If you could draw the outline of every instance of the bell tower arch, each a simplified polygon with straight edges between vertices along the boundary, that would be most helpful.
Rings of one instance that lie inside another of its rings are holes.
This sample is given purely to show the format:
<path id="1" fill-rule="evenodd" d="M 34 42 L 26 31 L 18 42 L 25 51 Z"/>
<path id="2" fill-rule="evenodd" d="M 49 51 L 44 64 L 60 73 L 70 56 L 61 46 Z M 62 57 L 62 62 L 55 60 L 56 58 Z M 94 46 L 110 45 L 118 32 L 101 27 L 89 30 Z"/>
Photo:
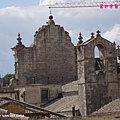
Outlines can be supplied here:
<path id="1" fill-rule="evenodd" d="M 79 88 L 80 108 L 80 109 L 82 116 L 88 115 L 95 111 L 99 109 L 106 104 L 115 99 L 118 98 L 118 83 L 117 79 L 116 60 L 116 45 L 105 39 L 100 35 L 100 31 L 97 31 L 96 37 L 95 38 L 93 33 L 90 34 L 92 35 L 90 39 L 84 42 L 80 42 L 82 41 L 82 37 L 80 33 L 79 40 L 77 46 L 77 54 L 78 70 Z M 96 52 L 97 49 L 97 54 Z"/>
<path id="2" fill-rule="evenodd" d="M 105 56 L 106 58 L 105 53 L 105 46 L 101 45 L 102 44 L 98 44 L 94 47 L 94 51 L 95 65 L 95 71 L 97 75 L 99 72 L 105 72 L 105 67 L 106 63 Z"/>

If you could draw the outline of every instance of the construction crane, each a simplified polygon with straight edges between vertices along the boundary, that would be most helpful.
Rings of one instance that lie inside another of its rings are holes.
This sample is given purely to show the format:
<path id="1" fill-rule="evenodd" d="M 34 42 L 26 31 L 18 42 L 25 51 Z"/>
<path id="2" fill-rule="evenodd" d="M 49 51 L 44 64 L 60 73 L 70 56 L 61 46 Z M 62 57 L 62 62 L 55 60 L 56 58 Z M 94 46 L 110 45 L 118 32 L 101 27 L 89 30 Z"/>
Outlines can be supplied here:
<path id="1" fill-rule="evenodd" d="M 74 3 L 70 2 L 72 3 L 58 3 L 46 5 L 49 6 L 50 10 L 52 8 L 70 8 L 83 7 L 95 7 L 106 8 L 110 6 L 110 8 L 114 8 L 112 7 L 118 8 L 119 5 L 120 7 L 120 0 L 118 1 L 114 1 L 100 2 L 92 2 L 94 1 L 90 2 L 88 1 L 82 2 L 78 2 Z"/>

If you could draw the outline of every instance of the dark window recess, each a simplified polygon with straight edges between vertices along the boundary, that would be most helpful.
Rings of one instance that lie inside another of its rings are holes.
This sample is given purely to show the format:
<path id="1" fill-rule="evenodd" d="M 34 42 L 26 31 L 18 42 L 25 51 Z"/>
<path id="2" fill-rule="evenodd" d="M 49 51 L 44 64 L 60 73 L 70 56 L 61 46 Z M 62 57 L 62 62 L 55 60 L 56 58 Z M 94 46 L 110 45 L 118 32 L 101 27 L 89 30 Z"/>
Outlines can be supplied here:
<path id="1" fill-rule="evenodd" d="M 32 78 L 32 83 L 35 84 L 35 77 Z"/>
<path id="2" fill-rule="evenodd" d="M 117 73 L 120 73 L 120 63 L 117 63 Z"/>
<path id="3" fill-rule="evenodd" d="M 17 93 L 15 95 L 15 99 L 18 100 L 19 100 L 19 91 L 17 91 Z"/>
<path id="4" fill-rule="evenodd" d="M 48 101 L 49 99 L 49 92 L 46 88 L 45 90 L 42 90 L 41 93 L 41 102 L 43 102 L 43 103 Z"/>
<path id="5" fill-rule="evenodd" d="M 103 71 L 103 62 L 100 58 L 96 58 L 95 57 L 96 61 L 95 67 L 96 71 Z"/>
<path id="6" fill-rule="evenodd" d="M 100 58 L 96 58 L 96 65 L 95 66 L 96 70 L 101 70 Z"/>

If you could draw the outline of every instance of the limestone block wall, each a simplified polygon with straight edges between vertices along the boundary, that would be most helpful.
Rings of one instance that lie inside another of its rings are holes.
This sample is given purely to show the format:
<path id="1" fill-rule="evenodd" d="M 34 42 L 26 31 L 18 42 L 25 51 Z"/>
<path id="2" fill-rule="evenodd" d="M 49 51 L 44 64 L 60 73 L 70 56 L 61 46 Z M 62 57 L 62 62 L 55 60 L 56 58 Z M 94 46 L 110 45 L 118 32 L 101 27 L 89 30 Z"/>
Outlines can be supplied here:
<path id="1" fill-rule="evenodd" d="M 54 99 L 58 97 L 58 94 L 62 92 L 62 88 L 61 85 L 53 85 L 55 84 L 51 85 L 47 85 L 35 84 L 30 84 L 32 85 L 25 86 L 25 102 L 39 106 L 43 104 L 44 104 L 46 103 L 42 103 L 41 98 L 41 90 L 46 89 L 49 91 L 49 101 Z"/>
<path id="2" fill-rule="evenodd" d="M 64 84 L 74 80 L 77 80 L 77 70 L 76 55 L 76 51 L 75 47 L 71 41 L 71 39 L 68 32 L 64 30 L 64 28 L 59 25 L 55 25 L 54 21 L 50 19 L 47 25 L 44 25 L 36 31 L 34 39 L 34 41 L 31 45 L 30 47 L 25 47 L 19 50 L 18 49 L 19 45 L 14 51 L 15 51 L 15 57 L 17 60 L 16 64 L 15 65 L 15 69 L 17 78 L 20 79 L 20 80 L 23 85 L 27 83 L 30 84 L 42 83 L 43 84 Z"/>
<path id="3" fill-rule="evenodd" d="M 78 69 L 79 88 L 80 104 L 81 114 L 86 115 L 91 113 L 94 111 L 95 111 L 112 100 L 113 100 L 119 97 L 119 92 L 117 75 L 116 60 L 116 47 L 114 43 L 112 43 L 105 39 L 100 36 L 98 33 L 96 37 L 78 45 L 77 49 Z M 96 66 L 95 68 L 96 63 L 95 52 L 94 54 L 95 47 L 97 47 L 99 51 L 100 65 L 99 63 L 100 69 L 100 71 L 96 71 Z"/>

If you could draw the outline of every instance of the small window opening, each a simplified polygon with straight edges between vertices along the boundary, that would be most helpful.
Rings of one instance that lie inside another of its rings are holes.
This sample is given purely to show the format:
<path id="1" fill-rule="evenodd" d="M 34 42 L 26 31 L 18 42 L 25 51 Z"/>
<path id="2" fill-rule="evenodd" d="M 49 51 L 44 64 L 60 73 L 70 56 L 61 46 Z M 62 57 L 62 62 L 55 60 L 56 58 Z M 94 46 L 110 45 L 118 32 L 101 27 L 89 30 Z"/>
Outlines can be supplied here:
<path id="1" fill-rule="evenodd" d="M 32 83 L 35 84 L 35 77 L 32 78 Z"/>
<path id="2" fill-rule="evenodd" d="M 118 56 L 117 59 L 117 73 L 120 73 L 120 56 Z"/>
<path id="3" fill-rule="evenodd" d="M 49 90 L 47 89 L 42 89 L 41 92 L 41 102 L 43 103 L 48 102 L 49 98 Z"/>

